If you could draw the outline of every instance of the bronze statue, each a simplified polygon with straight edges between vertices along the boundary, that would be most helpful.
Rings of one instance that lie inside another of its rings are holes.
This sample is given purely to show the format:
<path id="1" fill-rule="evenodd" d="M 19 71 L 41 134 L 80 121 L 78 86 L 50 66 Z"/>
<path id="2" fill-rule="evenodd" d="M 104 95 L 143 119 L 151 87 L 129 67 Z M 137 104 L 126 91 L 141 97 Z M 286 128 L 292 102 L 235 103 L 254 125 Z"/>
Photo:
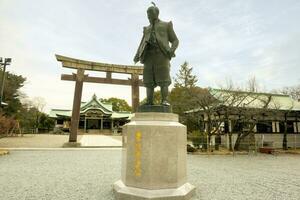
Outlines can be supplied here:
<path id="1" fill-rule="evenodd" d="M 159 14 L 159 10 L 153 2 L 153 5 L 147 9 L 147 14 L 150 25 L 144 28 L 143 32 L 143 36 L 134 59 L 135 63 L 139 61 L 144 64 L 143 79 L 144 86 L 146 87 L 147 96 L 147 100 L 146 105 L 153 105 L 153 95 L 155 86 L 160 86 L 161 92 L 161 104 L 165 106 L 169 106 L 170 105 L 167 100 L 168 92 L 168 87 L 171 83 L 170 72 L 170 61 L 172 57 L 175 57 L 175 51 L 178 46 L 179 42 L 173 28 L 172 22 L 166 22 L 162 21 L 158 18 Z M 169 44 L 169 43 L 171 43 L 171 48 Z"/>

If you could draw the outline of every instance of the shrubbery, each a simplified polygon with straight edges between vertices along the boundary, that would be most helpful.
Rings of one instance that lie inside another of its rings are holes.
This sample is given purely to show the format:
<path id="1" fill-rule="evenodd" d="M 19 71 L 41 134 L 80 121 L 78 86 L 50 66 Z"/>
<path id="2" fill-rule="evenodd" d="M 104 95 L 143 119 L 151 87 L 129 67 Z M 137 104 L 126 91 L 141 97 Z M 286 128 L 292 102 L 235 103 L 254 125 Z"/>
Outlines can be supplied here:
<path id="1" fill-rule="evenodd" d="M 14 127 L 16 123 L 16 120 L 12 119 L 14 118 L 4 116 L 3 113 L 0 113 L 0 137 L 3 137 L 9 134 L 10 132 Z"/>
<path id="2" fill-rule="evenodd" d="M 200 148 L 202 147 L 203 149 L 207 149 L 207 134 L 204 132 L 197 131 L 193 131 L 189 133 L 188 134 L 188 140 L 190 140 L 196 148 Z"/>
<path id="3" fill-rule="evenodd" d="M 46 104 L 42 98 L 36 98 L 32 101 L 27 99 L 25 94 L 19 91 L 24 85 L 26 78 L 20 75 L 17 75 L 9 72 L 5 72 L 6 79 L 5 80 L 2 102 L 6 102 L 0 108 L 0 137 L 17 133 L 28 133 L 26 130 L 34 130 L 28 132 L 33 133 L 38 131 L 40 129 L 46 131 L 52 130 L 56 122 L 46 114 L 41 111 L 43 111 L 42 107 Z M 2 71 L 0 68 L 0 80 L 2 80 Z"/>

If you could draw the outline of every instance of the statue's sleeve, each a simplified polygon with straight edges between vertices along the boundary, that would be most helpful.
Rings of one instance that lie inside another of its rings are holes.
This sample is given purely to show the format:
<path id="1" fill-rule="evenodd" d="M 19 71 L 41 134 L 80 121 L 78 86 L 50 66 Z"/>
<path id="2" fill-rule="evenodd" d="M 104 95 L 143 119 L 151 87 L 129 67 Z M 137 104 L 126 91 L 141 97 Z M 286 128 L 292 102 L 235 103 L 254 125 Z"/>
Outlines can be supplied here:
<path id="1" fill-rule="evenodd" d="M 168 24 L 168 33 L 169 41 L 170 41 L 172 45 L 171 44 L 171 49 L 174 53 L 177 48 L 179 44 L 179 41 L 174 31 L 172 22 L 171 20 Z"/>
<path id="2" fill-rule="evenodd" d="M 135 56 L 134 60 L 136 57 L 139 61 L 141 59 L 139 57 L 140 53 L 142 44 L 144 39 L 145 31 L 146 27 L 143 27 L 143 35 L 137 50 Z"/>

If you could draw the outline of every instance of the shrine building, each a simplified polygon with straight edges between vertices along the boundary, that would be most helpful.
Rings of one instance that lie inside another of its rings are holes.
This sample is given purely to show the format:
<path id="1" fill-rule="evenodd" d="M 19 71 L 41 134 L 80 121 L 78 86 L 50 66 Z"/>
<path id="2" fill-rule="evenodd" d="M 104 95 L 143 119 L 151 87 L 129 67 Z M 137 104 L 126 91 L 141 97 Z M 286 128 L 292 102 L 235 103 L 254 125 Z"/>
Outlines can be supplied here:
<path id="1" fill-rule="evenodd" d="M 79 129 L 79 133 L 101 133 L 108 134 L 113 132 L 117 132 L 121 126 L 130 121 L 130 120 L 133 115 L 131 112 L 122 112 L 113 111 L 111 103 L 102 102 L 101 99 L 97 99 L 97 96 L 94 94 L 90 101 L 86 102 L 81 102 L 80 111 L 80 117 L 78 129 Z M 55 127 L 61 129 L 65 131 L 69 131 L 71 123 L 70 124 L 72 114 L 72 110 L 58 109 L 51 109 L 50 114 L 49 114 L 51 118 L 55 119 Z"/>

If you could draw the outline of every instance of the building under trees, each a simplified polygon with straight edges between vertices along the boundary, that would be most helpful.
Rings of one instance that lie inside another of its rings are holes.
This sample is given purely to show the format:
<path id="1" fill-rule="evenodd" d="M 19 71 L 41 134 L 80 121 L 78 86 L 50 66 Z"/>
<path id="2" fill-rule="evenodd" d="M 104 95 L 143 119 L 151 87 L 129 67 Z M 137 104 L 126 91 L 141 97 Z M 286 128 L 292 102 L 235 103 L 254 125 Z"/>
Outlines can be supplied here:
<path id="1" fill-rule="evenodd" d="M 200 132 L 205 132 L 208 138 L 210 144 L 215 145 L 221 144 L 231 149 L 239 150 L 242 149 L 248 149 L 251 147 L 256 147 L 271 146 L 275 148 L 300 148 L 300 102 L 293 99 L 288 95 L 240 91 L 225 90 L 219 89 L 208 89 L 206 94 L 201 94 L 193 96 L 196 107 L 195 109 L 187 111 L 186 115 L 198 120 Z"/>

